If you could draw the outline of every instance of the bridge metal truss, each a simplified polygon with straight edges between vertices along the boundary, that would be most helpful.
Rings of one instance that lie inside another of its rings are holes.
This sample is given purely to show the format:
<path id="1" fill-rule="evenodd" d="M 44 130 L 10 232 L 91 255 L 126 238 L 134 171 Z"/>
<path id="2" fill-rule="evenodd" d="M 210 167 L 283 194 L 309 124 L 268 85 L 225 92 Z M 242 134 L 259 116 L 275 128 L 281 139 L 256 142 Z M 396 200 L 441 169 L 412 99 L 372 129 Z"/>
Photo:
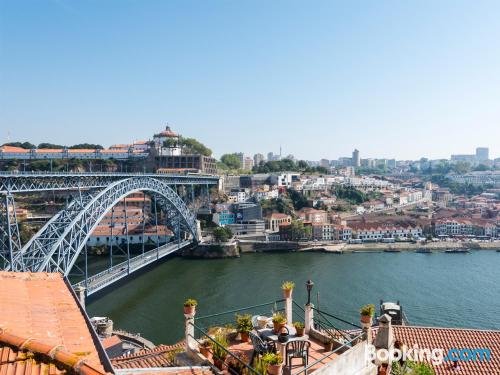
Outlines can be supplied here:
<path id="1" fill-rule="evenodd" d="M 36 271 L 59 272 L 67 277 L 90 235 L 108 211 L 118 202 L 129 194 L 140 191 L 150 192 L 155 195 L 162 209 L 173 222 L 173 227 L 179 241 L 182 231 L 189 233 L 193 242 L 199 242 L 199 234 L 196 219 L 184 202 L 169 185 L 171 183 L 162 180 L 146 176 L 139 176 L 116 181 L 100 191 L 91 190 L 80 194 L 64 209 L 57 214 L 48 222 L 41 229 L 20 251 L 13 255 L 12 261 L 4 269 L 16 271 Z"/>
<path id="2" fill-rule="evenodd" d="M 0 192 L 18 193 L 21 192 L 46 191 L 61 190 L 83 190 L 97 188 L 103 188 L 116 181 L 129 178 L 138 177 L 148 177 L 158 179 L 168 183 L 170 185 L 217 185 L 219 179 L 217 176 L 205 175 L 186 175 L 164 174 L 116 173 L 26 173 L 19 174 L 4 172 L 0 174 Z"/>
<path id="3" fill-rule="evenodd" d="M 4 267 L 9 267 L 14 256 L 20 252 L 21 248 L 20 234 L 17 222 L 15 202 L 12 194 L 9 193 L 5 194 L 0 194 L 0 264 Z"/>

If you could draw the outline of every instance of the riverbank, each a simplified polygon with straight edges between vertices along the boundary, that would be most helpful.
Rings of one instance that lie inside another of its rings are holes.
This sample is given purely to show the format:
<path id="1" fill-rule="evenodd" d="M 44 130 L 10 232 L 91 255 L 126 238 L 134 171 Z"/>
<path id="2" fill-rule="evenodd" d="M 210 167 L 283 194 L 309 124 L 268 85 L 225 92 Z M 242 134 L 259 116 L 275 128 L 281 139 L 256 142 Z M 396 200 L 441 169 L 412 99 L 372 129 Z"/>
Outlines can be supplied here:
<path id="1" fill-rule="evenodd" d="M 438 242 L 416 243 L 407 242 L 387 243 L 368 243 L 356 244 L 342 243 L 334 244 L 330 243 L 308 242 L 274 241 L 264 242 L 266 241 L 258 241 L 240 240 L 239 245 L 241 252 L 289 251 L 298 251 L 302 252 L 313 251 L 319 251 L 336 253 L 343 252 L 366 251 L 382 251 L 387 250 L 414 251 L 424 249 L 433 251 L 444 251 L 454 249 L 500 250 L 500 241 L 488 242 L 467 242 L 463 241 L 453 242 Z"/>

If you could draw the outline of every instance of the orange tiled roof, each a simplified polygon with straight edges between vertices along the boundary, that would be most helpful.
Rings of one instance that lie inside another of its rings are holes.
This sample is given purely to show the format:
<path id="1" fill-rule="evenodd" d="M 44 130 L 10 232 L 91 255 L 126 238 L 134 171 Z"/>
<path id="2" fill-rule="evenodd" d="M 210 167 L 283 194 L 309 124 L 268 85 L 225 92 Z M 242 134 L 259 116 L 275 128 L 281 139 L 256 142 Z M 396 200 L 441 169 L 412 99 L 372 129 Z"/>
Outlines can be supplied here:
<path id="1" fill-rule="evenodd" d="M 0 314 L 0 374 L 34 374 L 39 373 L 50 374 L 69 373 L 92 374 L 105 374 L 102 362 L 86 321 L 73 295 L 59 273 L 17 273 L 0 271 L 0 299 L 1 303 Z"/>
<path id="2" fill-rule="evenodd" d="M 100 151 L 102 152 L 100 153 L 128 153 L 128 150 L 116 149 L 105 149 Z"/>
<path id="3" fill-rule="evenodd" d="M 283 213 L 272 213 L 270 217 L 272 219 L 285 219 L 289 217 L 290 216 Z"/>
<path id="4" fill-rule="evenodd" d="M 36 149 L 36 152 L 39 153 L 61 153 L 65 150 L 63 149 Z"/>
<path id="5" fill-rule="evenodd" d="M 18 153 L 29 153 L 30 151 L 30 150 L 18 147 L 3 145 L 5 146 L 1 146 L 0 148 L 3 152 Z"/>
<path id="6" fill-rule="evenodd" d="M 453 369 L 447 362 L 441 365 L 433 366 L 437 375 L 487 375 L 500 374 L 500 331 L 486 330 L 464 329 L 408 326 L 393 326 L 394 338 L 398 339 L 410 348 L 415 344 L 420 348 L 441 348 L 446 351 L 452 348 L 461 349 L 489 348 L 491 351 L 491 356 L 490 361 L 459 361 L 460 370 Z"/>
<path id="7" fill-rule="evenodd" d="M 95 153 L 96 151 L 96 149 L 68 149 L 68 153 Z"/>
<path id="8" fill-rule="evenodd" d="M 126 355 L 110 359 L 114 368 L 121 369 L 146 368 L 152 368 L 172 366 L 174 365 L 169 359 L 168 353 L 178 350 L 183 348 L 184 342 L 180 342 L 174 345 L 159 345 L 152 349 L 145 349 L 133 354 Z"/>

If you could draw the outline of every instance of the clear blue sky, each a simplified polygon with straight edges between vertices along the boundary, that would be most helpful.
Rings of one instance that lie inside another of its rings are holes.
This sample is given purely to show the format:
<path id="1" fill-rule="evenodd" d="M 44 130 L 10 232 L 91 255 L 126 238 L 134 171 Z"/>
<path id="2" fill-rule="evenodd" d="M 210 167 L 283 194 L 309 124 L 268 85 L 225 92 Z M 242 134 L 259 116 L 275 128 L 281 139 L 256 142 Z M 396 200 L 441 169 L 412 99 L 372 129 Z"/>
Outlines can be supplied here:
<path id="1" fill-rule="evenodd" d="M 419 0 L 411 1 L 276 1 L 142 0 L 130 1 L 0 0 L 0 142 L 15 140 L 69 144 L 92 142 L 106 145 L 148 138 L 168 122 L 183 135 L 197 138 L 213 149 L 216 155 L 236 151 L 248 153 L 278 151 L 281 143 L 284 153 L 311 160 L 349 155 L 356 146 L 361 152 L 361 157 L 430 158 L 448 157 L 452 153 L 473 153 L 476 146 L 488 146 L 493 157 L 500 157 L 500 1 Z"/>

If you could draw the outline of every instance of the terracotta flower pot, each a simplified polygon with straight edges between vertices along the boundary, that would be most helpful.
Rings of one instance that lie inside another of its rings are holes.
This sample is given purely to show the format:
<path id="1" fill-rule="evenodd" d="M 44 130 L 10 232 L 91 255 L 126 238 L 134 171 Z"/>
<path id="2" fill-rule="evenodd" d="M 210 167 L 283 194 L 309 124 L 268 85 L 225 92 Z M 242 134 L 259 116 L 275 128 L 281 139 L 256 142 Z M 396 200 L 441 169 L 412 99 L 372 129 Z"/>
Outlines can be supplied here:
<path id="1" fill-rule="evenodd" d="M 372 322 L 372 317 L 368 315 L 361 315 L 361 318 L 360 319 L 362 323 L 366 323 L 367 324 Z"/>
<path id="2" fill-rule="evenodd" d="M 327 342 L 329 343 L 325 343 L 324 348 L 326 352 L 331 352 L 333 349 L 333 342 Z"/>
<path id="3" fill-rule="evenodd" d="M 199 349 L 200 353 L 206 358 L 208 359 L 206 360 L 211 360 L 212 356 L 212 354 L 209 347 L 200 346 Z"/>
<path id="4" fill-rule="evenodd" d="M 224 360 L 218 359 L 219 358 L 214 358 L 214 364 L 219 370 L 223 370 L 224 368 L 225 363 Z"/>
<path id="5" fill-rule="evenodd" d="M 304 327 L 299 327 L 301 328 L 295 327 L 296 331 L 296 336 L 300 337 L 304 335 Z"/>
<path id="6" fill-rule="evenodd" d="M 276 334 L 280 333 L 282 328 L 285 327 L 286 323 L 287 322 L 281 323 L 273 322 L 273 332 Z"/>
<path id="7" fill-rule="evenodd" d="M 191 315 L 195 313 L 196 307 L 197 306 L 186 306 L 182 307 L 184 308 L 184 314 L 188 315 L 187 314 Z"/>
<path id="8" fill-rule="evenodd" d="M 286 300 L 286 298 L 291 298 L 293 290 L 294 289 L 283 289 L 283 296 Z"/>
<path id="9" fill-rule="evenodd" d="M 249 338 L 249 332 L 240 332 L 240 337 L 242 342 L 248 342 Z"/>
<path id="10" fill-rule="evenodd" d="M 271 375 L 277 375 L 281 374 L 281 371 L 283 364 L 275 365 L 271 365 L 270 363 L 267 367 L 267 373 Z"/>

